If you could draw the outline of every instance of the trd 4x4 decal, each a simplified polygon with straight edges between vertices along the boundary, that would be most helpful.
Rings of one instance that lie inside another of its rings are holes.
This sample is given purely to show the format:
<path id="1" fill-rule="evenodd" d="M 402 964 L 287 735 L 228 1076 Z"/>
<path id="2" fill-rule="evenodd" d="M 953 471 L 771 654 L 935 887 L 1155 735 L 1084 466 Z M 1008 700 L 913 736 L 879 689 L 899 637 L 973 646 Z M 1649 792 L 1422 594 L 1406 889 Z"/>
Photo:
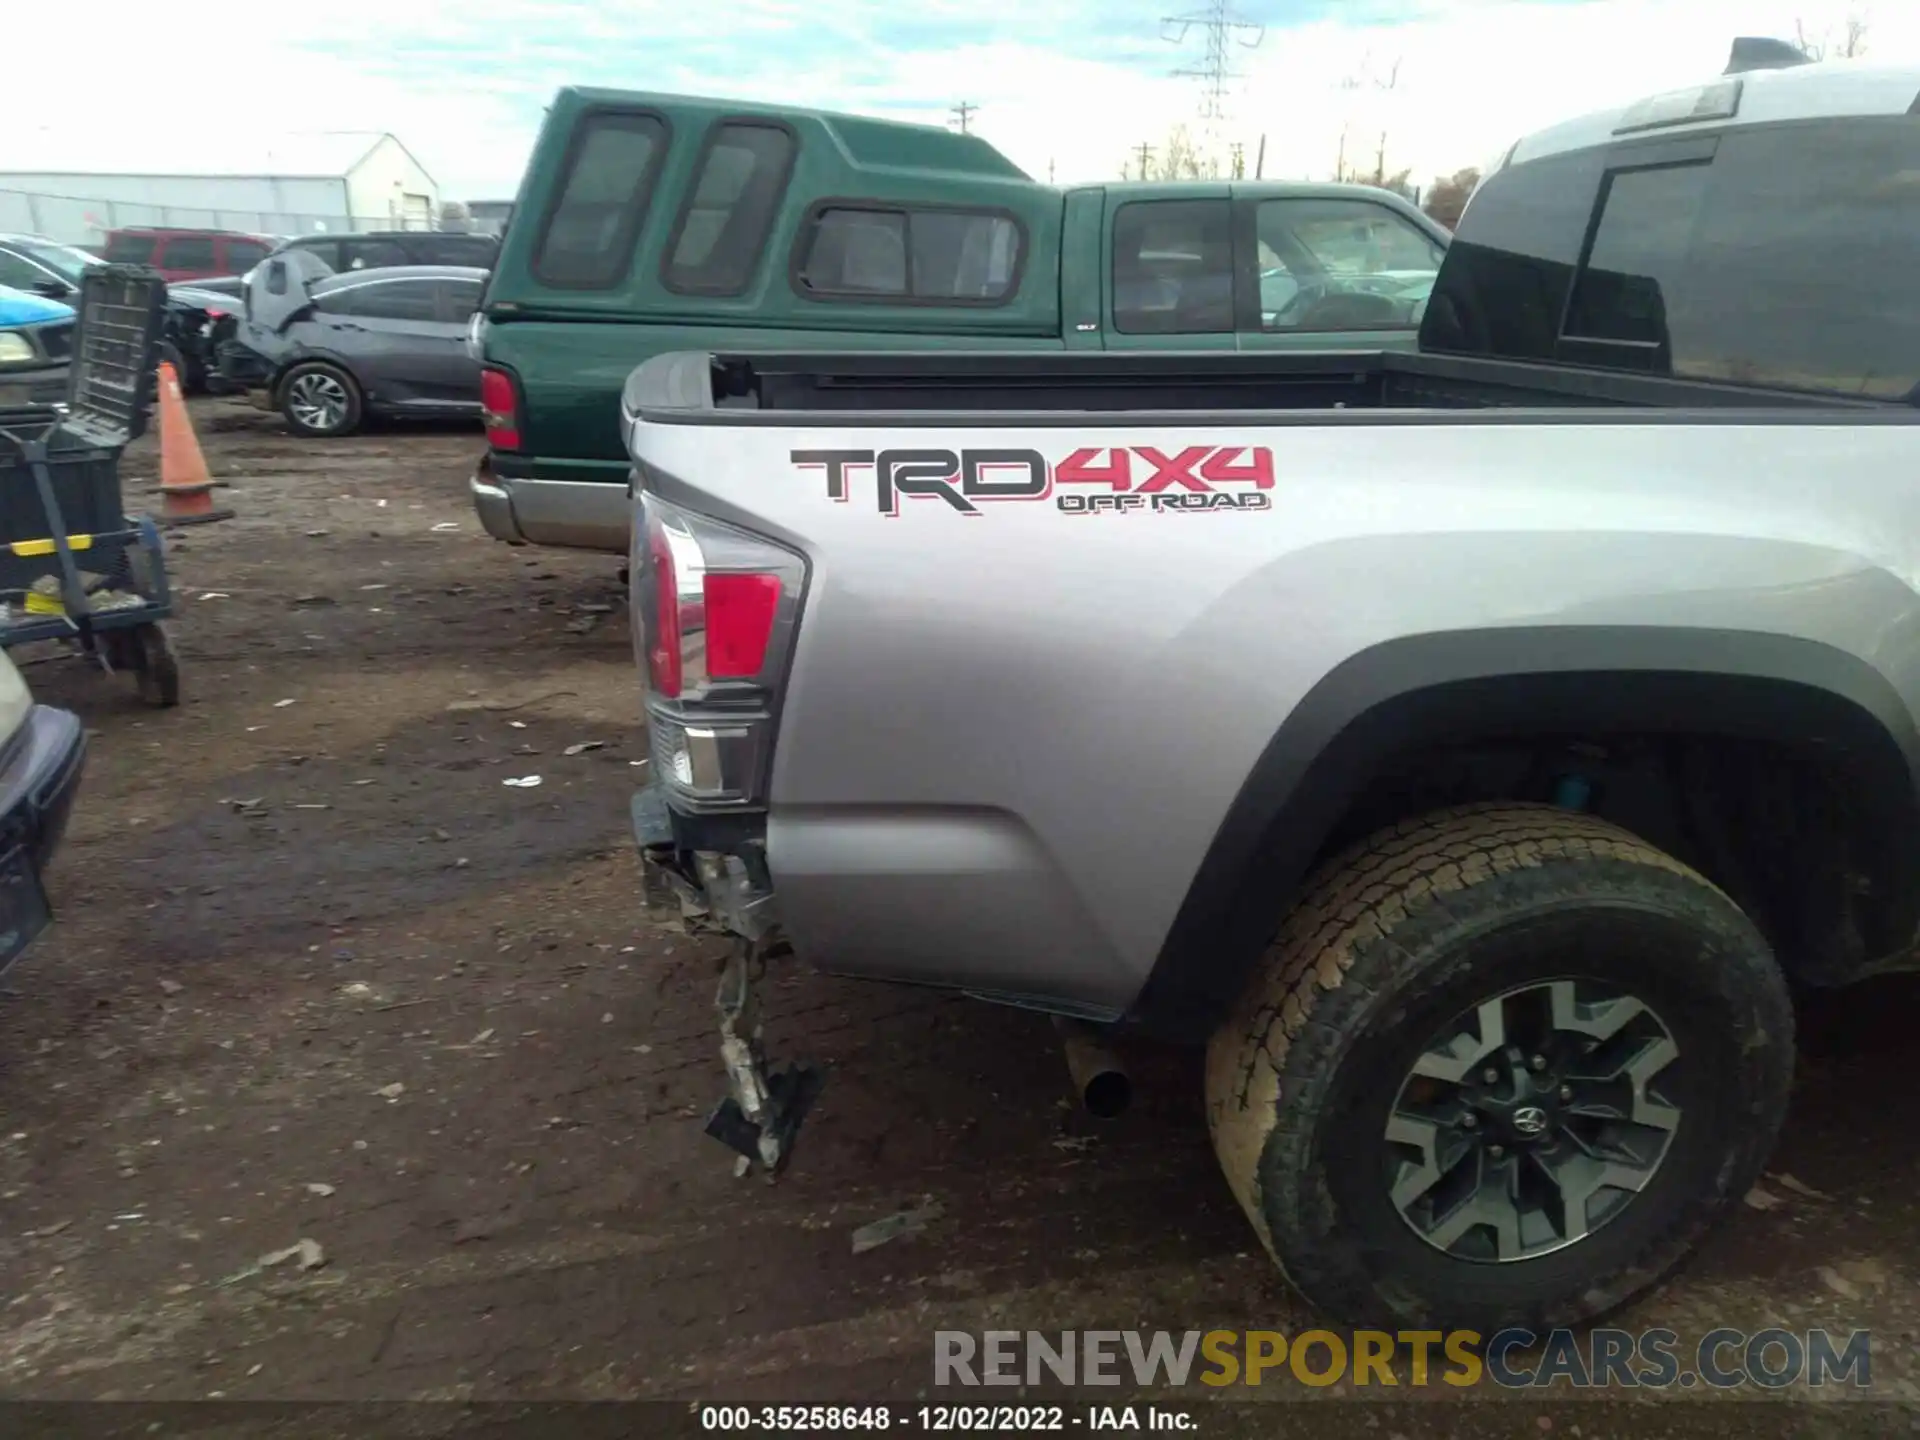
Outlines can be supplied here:
<path id="1" fill-rule="evenodd" d="M 900 499 L 937 499 L 964 516 L 978 516 L 983 502 L 1052 500 L 1061 512 L 1075 514 L 1267 510 L 1274 481 L 1273 456 L 1269 447 L 1199 445 L 1170 451 L 1150 446 L 1080 448 L 1051 463 L 1039 451 L 1023 449 L 792 450 L 790 460 L 797 468 L 824 470 L 828 498 L 848 503 L 857 479 L 871 471 L 877 509 L 888 517 L 900 514 Z"/>

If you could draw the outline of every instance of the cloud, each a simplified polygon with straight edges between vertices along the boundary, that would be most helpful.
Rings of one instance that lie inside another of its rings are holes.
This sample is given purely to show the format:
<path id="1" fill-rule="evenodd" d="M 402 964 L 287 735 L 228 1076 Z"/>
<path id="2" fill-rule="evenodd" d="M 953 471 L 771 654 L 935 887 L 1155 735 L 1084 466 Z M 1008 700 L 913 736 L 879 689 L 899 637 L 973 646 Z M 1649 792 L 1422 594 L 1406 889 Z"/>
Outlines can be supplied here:
<path id="1" fill-rule="evenodd" d="M 400 136 L 454 197 L 498 197 L 513 193 L 546 103 L 562 84 L 733 96 L 943 123 L 957 100 L 978 105 L 976 129 L 1037 178 L 1090 183 L 1116 178 L 1133 146 L 1161 143 L 1175 123 L 1193 120 L 1201 86 L 1172 72 L 1202 63 L 1203 33 L 1162 25 L 1182 0 L 920 0 L 912 8 L 878 0 L 736 0 L 718 6 L 666 0 L 331 0 L 325 7 L 273 8 L 229 28 L 197 58 L 199 91 L 220 122 L 273 128 L 386 129 Z M 1259 31 L 1234 36 L 1228 120 L 1216 138 L 1265 155 L 1267 176 L 1327 178 L 1342 155 L 1371 169 L 1383 141 L 1387 169 L 1411 168 L 1417 181 L 1483 160 L 1526 131 L 1589 109 L 1716 74 L 1734 34 L 1792 35 L 1797 18 L 1815 32 L 1839 26 L 1853 5 L 1836 0 L 1339 0 L 1235 0 Z M 154 65 L 151 34 L 105 27 L 87 38 L 88 95 L 122 96 L 110 110 L 75 111 L 71 80 L 61 67 L 13 67 L 10 113 L 101 132 L 103 145 L 143 113 L 179 117 L 180 68 Z M 1881 0 L 1871 17 L 1874 54 L 1920 59 L 1920 6 Z M 16 53 L 65 53 L 72 39 L 59 7 L 32 6 L 7 22 Z"/>

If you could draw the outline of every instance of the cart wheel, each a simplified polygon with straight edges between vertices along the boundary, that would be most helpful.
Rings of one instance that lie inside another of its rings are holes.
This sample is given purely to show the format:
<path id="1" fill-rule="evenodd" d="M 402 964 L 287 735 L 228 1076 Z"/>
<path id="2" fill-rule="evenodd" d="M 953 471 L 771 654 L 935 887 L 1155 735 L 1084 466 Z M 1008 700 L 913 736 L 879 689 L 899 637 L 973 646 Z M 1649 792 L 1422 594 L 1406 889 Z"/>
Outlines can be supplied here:
<path id="1" fill-rule="evenodd" d="M 96 632 L 94 659 L 105 669 L 112 673 L 138 673 L 143 662 L 143 653 L 139 642 L 126 630 L 112 630 L 104 632 Z"/>
<path id="2" fill-rule="evenodd" d="M 177 659 L 164 628 L 159 622 L 133 627 L 129 635 L 135 654 L 134 668 L 139 696 L 143 701 L 158 708 L 171 708 L 179 703 L 180 683 Z"/>

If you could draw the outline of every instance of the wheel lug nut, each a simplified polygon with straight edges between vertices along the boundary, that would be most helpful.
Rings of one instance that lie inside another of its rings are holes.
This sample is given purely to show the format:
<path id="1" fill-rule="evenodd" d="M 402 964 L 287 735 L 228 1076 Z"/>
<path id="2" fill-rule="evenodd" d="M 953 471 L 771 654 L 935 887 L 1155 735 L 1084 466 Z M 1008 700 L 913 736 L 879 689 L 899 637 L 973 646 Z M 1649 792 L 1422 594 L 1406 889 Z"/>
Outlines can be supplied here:
<path id="1" fill-rule="evenodd" d="M 1529 1063 L 1531 1069 L 1537 1072 L 1543 1070 L 1546 1066 L 1546 1061 L 1543 1056 L 1536 1054 L 1531 1057 Z"/>
<path id="2" fill-rule="evenodd" d="M 1488 1067 L 1482 1071 L 1483 1081 L 1489 1084 L 1497 1082 L 1499 1075 L 1498 1071 L 1492 1067 Z"/>
<path id="3" fill-rule="evenodd" d="M 1573 1097 L 1573 1092 L 1572 1087 L 1563 1084 L 1559 1089 L 1558 1096 L 1561 1101 L 1570 1101 Z"/>

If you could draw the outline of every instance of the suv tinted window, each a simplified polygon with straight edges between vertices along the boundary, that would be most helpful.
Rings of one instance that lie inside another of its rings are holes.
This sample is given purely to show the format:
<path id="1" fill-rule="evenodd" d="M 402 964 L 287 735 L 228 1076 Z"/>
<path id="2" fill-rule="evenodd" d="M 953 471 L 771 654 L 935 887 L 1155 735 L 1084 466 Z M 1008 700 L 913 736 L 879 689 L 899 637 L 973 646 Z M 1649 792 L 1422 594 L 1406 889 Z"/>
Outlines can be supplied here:
<path id="1" fill-rule="evenodd" d="M 212 236 L 171 236 L 166 239 L 161 254 L 161 266 L 168 269 L 212 270 L 215 266 L 215 244 Z"/>
<path id="2" fill-rule="evenodd" d="M 1911 341 L 1920 325 L 1920 279 L 1911 262 L 1912 237 L 1920 228 L 1920 116 L 1851 118 L 1724 130 L 1710 163 L 1620 167 L 1602 181 L 1600 152 L 1527 164 L 1494 176 L 1469 205 L 1423 326 L 1422 345 L 1516 358 L 1549 359 L 1706 379 L 1892 399 L 1916 395 L 1920 354 Z M 1570 300 L 1564 335 L 1555 316 L 1567 297 L 1580 235 L 1597 205 L 1600 210 L 1590 257 Z M 1526 253 L 1551 249 L 1551 260 Z"/>
<path id="3" fill-rule="evenodd" d="M 157 244 L 156 237 L 142 234 L 118 234 L 110 237 L 104 258 L 108 263 L 139 264 L 152 264 Z"/>
<path id="4" fill-rule="evenodd" d="M 1667 338 L 1666 297 L 1675 295 L 1688 263 L 1691 238 L 1706 198 L 1710 167 L 1707 162 L 1614 172 L 1603 188 L 1599 223 L 1585 264 L 1575 282 L 1563 331 L 1565 337 L 1664 348 Z"/>
<path id="5" fill-rule="evenodd" d="M 407 241 L 407 247 L 413 257 L 412 263 L 432 265 L 469 265 L 488 269 L 493 263 L 498 248 L 484 237 L 456 235 L 430 235 Z"/>
<path id="6" fill-rule="evenodd" d="M 1115 328 L 1128 334 L 1208 334 L 1234 331 L 1231 203 L 1222 198 L 1190 201 L 1135 201 L 1117 207 L 1113 223 L 1113 307 Z"/>
<path id="7" fill-rule="evenodd" d="M 1560 323 L 1605 165 L 1600 151 L 1585 151 L 1521 163 L 1492 175 L 1471 197 L 1432 292 L 1420 334 L 1420 347 L 1525 360 L 1554 360 Z"/>
<path id="8" fill-rule="evenodd" d="M 327 309 L 333 313 L 350 314 L 358 317 L 414 321 L 434 321 L 441 318 L 441 306 L 437 295 L 438 283 L 430 280 L 407 280 L 403 281 L 377 281 L 350 287 L 336 293 Z"/>
<path id="9" fill-rule="evenodd" d="M 629 270 L 636 233 L 644 216 L 666 138 L 666 126 L 654 116 L 629 113 L 601 113 L 587 117 L 573 140 L 568 166 L 538 242 L 533 267 L 536 276 L 551 285 L 578 288 L 606 288 L 618 282 Z"/>
<path id="10" fill-rule="evenodd" d="M 341 255 L 341 243 L 336 239 L 316 240 L 300 239 L 288 243 L 284 250 L 301 250 L 318 258 L 336 272 L 342 268 Z"/>
<path id="11" fill-rule="evenodd" d="M 265 258 L 270 251 L 266 245 L 246 239 L 229 239 L 225 245 L 226 267 L 234 274 L 244 273 Z"/>
<path id="12" fill-rule="evenodd" d="M 661 278 L 669 290 L 734 296 L 744 291 L 759 260 L 790 175 L 794 153 L 794 139 L 784 128 L 739 123 L 720 125 L 706 151 L 696 181 L 676 223 L 676 241 Z"/>
<path id="13" fill-rule="evenodd" d="M 1920 233 L 1920 116 L 1832 121 L 1727 133 L 1712 164 L 1707 199 L 1692 239 L 1683 292 L 1667 295 L 1674 371 L 1685 376 L 1891 399 L 1908 398 L 1920 380 L 1920 274 L 1913 262 L 1914 236 Z"/>
<path id="14" fill-rule="evenodd" d="M 893 298 L 901 301 L 958 304 L 995 304 L 1010 296 L 1019 270 L 1021 233 L 1014 221 L 1005 215 L 957 210 L 895 210 L 849 206 L 822 208 L 800 241 L 802 258 L 795 268 L 795 280 L 802 292 L 818 298 Z"/>
<path id="15" fill-rule="evenodd" d="M 406 248 L 393 241 L 381 239 L 342 240 L 341 247 L 346 269 L 361 269 L 403 266 L 413 263 Z"/>

